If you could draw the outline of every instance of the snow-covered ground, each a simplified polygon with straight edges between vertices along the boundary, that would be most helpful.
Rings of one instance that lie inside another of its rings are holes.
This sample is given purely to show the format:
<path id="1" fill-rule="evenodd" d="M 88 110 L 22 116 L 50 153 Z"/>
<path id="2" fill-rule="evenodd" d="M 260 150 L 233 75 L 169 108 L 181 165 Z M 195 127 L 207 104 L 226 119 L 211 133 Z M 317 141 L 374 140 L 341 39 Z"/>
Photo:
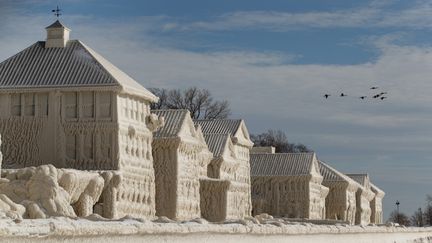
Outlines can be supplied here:
<path id="1" fill-rule="evenodd" d="M 258 242 L 262 243 L 269 242 L 273 243 L 278 242 L 317 242 L 321 243 L 330 242 L 334 243 L 365 242 L 381 243 L 408 242 L 432 242 L 432 228 L 411 228 L 388 226 L 365 226 L 331 225 L 317 225 L 309 223 L 295 222 L 279 219 L 272 219 L 262 223 L 254 222 L 245 220 L 228 222 L 221 224 L 211 224 L 202 219 L 178 223 L 167 220 L 149 221 L 133 219 L 125 219 L 113 221 L 109 221 L 93 217 L 87 219 L 76 219 L 64 218 L 11 220 L 7 219 L 0 220 L 0 240 L 7 242 L 33 242 L 37 241 L 52 242 L 89 242 L 93 243 L 100 242 L 108 243 L 113 242 L 222 242 L 226 243 L 235 242 Z"/>

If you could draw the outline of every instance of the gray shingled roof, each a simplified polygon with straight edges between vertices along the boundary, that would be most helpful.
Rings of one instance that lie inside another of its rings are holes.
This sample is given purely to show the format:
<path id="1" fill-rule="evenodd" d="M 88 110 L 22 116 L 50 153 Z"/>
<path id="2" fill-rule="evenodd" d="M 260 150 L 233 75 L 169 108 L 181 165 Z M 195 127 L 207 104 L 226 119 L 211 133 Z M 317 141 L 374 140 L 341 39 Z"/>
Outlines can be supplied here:
<path id="1" fill-rule="evenodd" d="M 202 130 L 204 134 L 230 134 L 232 137 L 236 133 L 240 126 L 242 121 L 241 119 L 215 119 L 213 120 L 195 120 L 194 122 L 197 124 L 201 125 Z"/>
<path id="2" fill-rule="evenodd" d="M 47 27 L 46 28 L 46 29 L 51 28 L 68 28 L 66 27 L 58 20 L 57 21 Z"/>
<path id="3" fill-rule="evenodd" d="M 19 53 L 0 63 L 0 89 L 44 88 L 67 87 L 83 87 L 106 86 L 119 86 L 129 92 L 146 97 L 155 102 L 158 98 L 126 74 L 120 70 L 93 50 L 77 40 L 69 40 L 65 48 L 45 48 L 45 42 L 37 42 Z"/>
<path id="4" fill-rule="evenodd" d="M 214 158 L 215 157 L 221 156 L 223 152 L 227 142 L 229 141 L 230 135 L 228 134 L 204 134 L 204 137 L 209 149 L 213 154 Z"/>
<path id="5" fill-rule="evenodd" d="M 358 183 L 346 175 L 340 172 L 332 167 L 326 163 L 322 161 L 318 161 L 320 166 L 320 172 L 323 177 L 323 182 L 327 181 L 330 182 L 344 182 L 353 183 L 357 185 Z"/>
<path id="6" fill-rule="evenodd" d="M 77 86 L 100 85 L 117 85 L 116 80 L 108 73 L 103 68 L 78 41 L 68 41 L 66 48 L 44 48 L 45 42 L 38 42 L 21 52 L 1 63 L 0 64 L 0 88 L 12 88 L 31 87 L 35 86 L 39 87 L 48 86 L 56 87 L 61 86 Z"/>
<path id="7" fill-rule="evenodd" d="M 330 166 L 324 162 L 320 161 L 319 160 L 320 168 L 320 172 L 324 179 L 322 180 L 327 181 L 347 181 L 347 176 L 343 175 L 343 174 Z"/>
<path id="8" fill-rule="evenodd" d="M 313 163 L 314 153 L 277 153 L 275 154 L 250 154 L 251 176 L 285 176 L 306 175 L 310 174 L 310 171 Z"/>
<path id="9" fill-rule="evenodd" d="M 358 183 L 363 186 L 366 186 L 368 175 L 369 174 L 345 174 L 348 176 Z"/>
<path id="10" fill-rule="evenodd" d="M 177 136 L 180 131 L 185 119 L 189 114 L 189 110 L 179 109 L 177 110 L 152 110 L 151 112 L 159 116 L 160 117 L 164 117 L 165 125 L 153 134 L 155 138 L 169 137 L 173 137 Z"/>

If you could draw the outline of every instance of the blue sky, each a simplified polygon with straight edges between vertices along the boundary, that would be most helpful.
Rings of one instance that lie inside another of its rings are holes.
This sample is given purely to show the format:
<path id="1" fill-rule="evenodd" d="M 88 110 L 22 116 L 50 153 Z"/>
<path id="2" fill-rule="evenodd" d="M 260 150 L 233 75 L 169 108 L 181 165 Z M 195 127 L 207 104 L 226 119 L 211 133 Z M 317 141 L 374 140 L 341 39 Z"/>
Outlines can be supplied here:
<path id="1" fill-rule="evenodd" d="M 284 130 L 292 142 L 301 142 L 316 150 L 318 157 L 344 172 L 368 172 L 373 182 L 387 192 L 384 202 L 385 215 L 395 208 L 395 200 L 401 201 L 401 211 L 411 214 L 424 203 L 425 195 L 430 193 L 432 167 L 431 163 L 432 133 L 431 83 L 432 57 L 432 0 L 409 1 L 393 0 L 360 1 L 338 0 L 259 1 L 253 0 L 177 1 L 49 0 L 0 0 L 0 60 L 4 59 L 45 37 L 44 28 L 56 19 L 50 12 L 58 3 L 64 11 L 61 20 L 72 29 L 72 39 L 80 39 L 138 80 L 146 87 L 183 88 L 193 85 L 211 90 L 214 95 L 231 102 L 233 117 L 245 118 L 251 133 L 262 132 L 270 128 Z M 375 84 L 382 90 L 389 92 L 387 100 L 380 102 L 370 99 L 361 102 L 357 96 L 374 94 L 368 88 Z M 333 94 L 328 101 L 321 98 L 324 93 Z M 346 98 L 336 97 L 341 91 L 349 94 Z"/>

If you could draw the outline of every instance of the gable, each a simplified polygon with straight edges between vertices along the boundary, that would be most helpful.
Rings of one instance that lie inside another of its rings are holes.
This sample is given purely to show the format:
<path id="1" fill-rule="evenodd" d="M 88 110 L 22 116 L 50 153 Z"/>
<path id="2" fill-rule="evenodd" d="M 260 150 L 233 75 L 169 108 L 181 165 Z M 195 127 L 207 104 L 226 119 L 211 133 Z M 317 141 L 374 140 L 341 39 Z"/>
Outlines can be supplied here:
<path id="1" fill-rule="evenodd" d="M 202 142 L 202 143 L 206 145 L 207 149 L 208 147 L 208 146 L 206 142 L 205 138 L 200 125 L 195 125 L 194 123 L 195 127 L 196 133 L 198 140 Z"/>
<path id="2" fill-rule="evenodd" d="M 242 119 L 241 122 L 233 136 L 235 137 L 237 141 L 236 142 L 241 144 L 250 148 L 252 148 L 253 144 L 253 142 L 251 141 L 249 133 L 244 121 Z"/>
<path id="3" fill-rule="evenodd" d="M 233 143 L 231 139 L 228 139 L 226 143 L 225 144 L 224 149 L 222 155 L 225 159 L 234 159 L 234 161 L 237 157 L 235 148 Z"/>
<path id="4" fill-rule="evenodd" d="M 310 171 L 311 175 L 320 176 L 322 176 L 320 172 L 318 161 L 316 157 L 316 154 L 314 154 L 312 160 L 310 168 Z"/>
<path id="5" fill-rule="evenodd" d="M 183 120 L 180 130 L 178 134 L 181 138 L 186 139 L 194 140 L 197 141 L 201 141 L 197 133 L 195 126 L 191 117 L 189 111 L 188 111 Z"/>

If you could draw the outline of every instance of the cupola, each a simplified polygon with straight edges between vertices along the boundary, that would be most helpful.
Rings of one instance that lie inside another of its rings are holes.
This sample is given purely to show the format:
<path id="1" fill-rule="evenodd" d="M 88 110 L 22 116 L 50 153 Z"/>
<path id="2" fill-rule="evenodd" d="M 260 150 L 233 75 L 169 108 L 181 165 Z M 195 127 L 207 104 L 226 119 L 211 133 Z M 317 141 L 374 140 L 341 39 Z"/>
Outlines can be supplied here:
<path id="1" fill-rule="evenodd" d="M 45 46 L 45 48 L 64 48 L 68 42 L 69 38 L 70 29 L 65 26 L 58 20 L 57 21 L 50 25 L 51 26 L 46 27 L 47 35 Z"/>

